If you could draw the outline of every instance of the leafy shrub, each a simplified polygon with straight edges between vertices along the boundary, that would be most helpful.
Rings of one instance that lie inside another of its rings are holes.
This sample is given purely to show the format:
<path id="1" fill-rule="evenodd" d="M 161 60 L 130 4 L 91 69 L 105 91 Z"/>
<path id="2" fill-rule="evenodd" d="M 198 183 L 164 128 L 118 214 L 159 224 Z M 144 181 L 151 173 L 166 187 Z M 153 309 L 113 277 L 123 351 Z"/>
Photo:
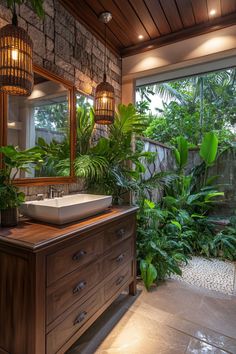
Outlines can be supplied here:
<path id="1" fill-rule="evenodd" d="M 187 261 L 193 255 L 202 255 L 208 257 L 219 257 L 232 260 L 236 259 L 236 234 L 235 221 L 233 218 L 229 227 L 215 235 L 214 225 L 208 215 L 209 211 L 219 202 L 219 198 L 223 197 L 224 193 L 218 191 L 217 186 L 214 186 L 215 178 L 207 178 L 208 167 L 213 164 L 217 156 L 218 141 L 214 133 L 206 133 L 200 150 L 200 154 L 203 161 L 203 166 L 200 170 L 204 178 L 200 178 L 197 184 L 194 173 L 185 176 L 184 168 L 187 162 L 188 152 L 188 145 L 186 140 L 182 137 L 177 138 L 177 147 L 175 151 L 175 156 L 177 169 L 175 177 L 166 184 L 164 196 L 158 205 L 148 200 L 141 201 L 138 222 L 138 259 L 142 265 L 141 273 L 146 287 L 150 289 L 150 283 L 152 278 L 157 281 L 164 278 L 172 273 L 181 274 L 180 264 Z M 154 267 L 156 271 L 156 277 L 154 278 Z"/>

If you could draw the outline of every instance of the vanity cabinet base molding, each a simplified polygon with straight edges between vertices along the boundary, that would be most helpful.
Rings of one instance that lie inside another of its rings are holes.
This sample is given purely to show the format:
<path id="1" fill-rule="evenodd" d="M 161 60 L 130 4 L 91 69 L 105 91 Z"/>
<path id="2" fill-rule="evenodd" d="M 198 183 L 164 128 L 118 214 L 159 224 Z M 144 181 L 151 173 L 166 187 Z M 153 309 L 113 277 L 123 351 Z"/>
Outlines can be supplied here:
<path id="1" fill-rule="evenodd" d="M 127 287 L 131 295 L 136 295 L 136 214 L 137 208 L 133 207 L 111 208 L 107 212 L 82 221 L 64 226 L 58 226 L 22 220 L 16 228 L 0 228 L 0 354 L 64 354 L 118 296 Z"/>

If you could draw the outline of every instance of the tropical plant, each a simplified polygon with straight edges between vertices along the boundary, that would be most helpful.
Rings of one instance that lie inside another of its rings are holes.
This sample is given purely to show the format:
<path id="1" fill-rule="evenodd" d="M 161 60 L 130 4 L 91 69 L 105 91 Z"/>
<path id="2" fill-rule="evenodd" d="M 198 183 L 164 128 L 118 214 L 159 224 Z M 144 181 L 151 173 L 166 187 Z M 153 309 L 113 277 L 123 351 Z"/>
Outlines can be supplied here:
<path id="1" fill-rule="evenodd" d="M 77 112 L 77 155 L 75 159 L 74 166 L 76 176 L 85 178 L 88 184 L 88 188 L 97 192 L 113 195 L 113 199 L 115 203 L 119 203 L 126 192 L 139 188 L 139 182 L 140 172 L 144 172 L 144 167 L 140 159 L 150 156 L 150 153 L 138 151 L 133 151 L 132 144 L 132 140 L 133 134 L 141 134 L 146 127 L 148 118 L 139 114 L 131 103 L 127 106 L 120 104 L 117 109 L 114 124 L 110 126 L 107 137 L 100 137 L 96 145 L 91 144 L 94 127 L 94 114 L 93 109 L 86 107 L 78 107 Z M 62 174 L 68 174 L 69 164 L 69 158 L 60 161 L 57 165 L 58 170 Z"/>
<path id="2" fill-rule="evenodd" d="M 144 282 L 146 289 L 149 290 L 151 286 L 157 277 L 157 271 L 155 267 L 151 262 L 152 262 L 152 259 L 149 257 L 148 256 L 145 260 L 141 260 L 140 264 L 141 276 Z"/>
<path id="3" fill-rule="evenodd" d="M 77 137 L 77 153 L 83 155 L 87 153 L 88 152 L 91 145 L 91 141 L 94 129 L 95 124 L 94 113 L 93 109 L 85 105 L 84 105 L 77 107 L 76 115 Z"/>
<path id="4" fill-rule="evenodd" d="M 41 150 L 36 147 L 22 151 L 18 151 L 15 147 L 9 145 L 9 146 L 0 147 L 0 152 L 2 155 L 2 159 L 1 163 L 3 167 L 0 171 L 0 209 L 3 210 L 12 208 L 17 207 L 24 201 L 24 193 L 20 192 L 18 188 L 13 184 L 15 179 L 19 172 L 19 171 L 30 172 L 30 164 L 36 166 L 42 162 L 41 155 Z"/>
<path id="5" fill-rule="evenodd" d="M 212 242 L 211 249 L 211 256 L 213 252 L 213 254 L 216 258 L 216 256 L 220 257 L 224 259 L 228 259 L 232 261 L 236 261 L 236 224 L 235 217 L 231 217 L 230 220 L 230 224 L 217 234 L 214 238 Z"/>
<path id="6" fill-rule="evenodd" d="M 142 94 L 139 92 L 141 99 L 139 106 L 144 101 L 154 102 L 155 95 L 162 99 L 162 105 L 157 109 L 157 114 L 154 114 L 146 131 L 147 137 L 165 143 L 173 145 L 177 136 L 182 135 L 192 144 L 197 145 L 201 142 L 203 135 L 207 132 L 214 131 L 217 135 L 220 143 L 228 142 L 236 139 L 232 129 L 236 120 L 235 102 L 236 78 L 236 70 L 234 68 L 222 71 L 201 75 L 153 85 L 140 88 L 138 90 L 142 90 Z"/>
<path id="7" fill-rule="evenodd" d="M 186 139 L 185 139 L 181 136 L 180 136 L 176 138 L 177 149 L 176 147 L 174 150 L 175 159 L 179 172 L 182 172 L 188 160 L 188 143 Z"/>
<path id="8" fill-rule="evenodd" d="M 62 175 L 64 176 L 69 175 L 70 171 L 70 158 L 69 160 L 70 152 L 70 143 L 69 134 L 67 134 L 62 142 L 59 142 L 54 139 L 49 143 L 45 142 L 47 141 L 41 137 L 38 138 L 37 145 L 40 149 L 43 163 L 35 170 L 36 176 L 43 177 L 53 177 Z M 66 166 L 61 166 L 59 161 L 65 161 L 69 164 Z"/>
<path id="9" fill-rule="evenodd" d="M 152 281 L 157 280 L 157 281 L 166 279 L 164 278 L 174 273 L 181 274 L 180 263 L 187 261 L 187 256 L 185 255 L 182 243 L 174 240 L 166 231 L 167 231 L 165 220 L 169 217 L 169 212 L 160 208 L 150 201 L 146 200 L 140 206 L 140 210 L 138 216 L 138 229 L 137 240 L 138 260 L 140 264 L 141 276 L 144 281 L 146 288 L 149 289 Z"/>
<path id="10" fill-rule="evenodd" d="M 214 207 L 218 201 L 225 193 L 219 192 L 217 186 L 210 183 L 215 182 L 215 175 L 210 178 L 200 178 L 200 182 L 196 183 L 194 173 L 186 174 L 185 168 L 187 163 L 188 153 L 188 146 L 187 141 L 182 137 L 177 138 L 177 144 L 174 155 L 176 160 L 176 170 L 174 174 L 170 173 L 171 179 L 164 186 L 165 194 L 158 205 L 150 201 L 141 198 L 139 205 L 140 209 L 138 221 L 138 259 L 140 263 L 141 273 L 145 286 L 149 289 L 152 278 L 157 280 L 163 279 L 173 273 L 181 274 L 180 266 L 181 262 L 186 262 L 191 255 L 218 256 L 229 259 L 234 259 L 236 250 L 235 245 L 236 241 L 235 236 L 235 231 L 232 227 L 216 235 L 214 225 L 208 215 L 210 209 Z M 213 164 L 217 155 L 217 140 L 214 134 L 209 133 L 204 136 L 200 151 L 204 166 L 201 170 L 204 175 L 206 166 L 207 168 Z M 157 275 L 155 279 L 154 278 L 155 268 Z"/>
<path id="11" fill-rule="evenodd" d="M 52 132 L 63 132 L 67 130 L 69 125 L 68 120 L 68 102 L 63 102 L 46 104 L 34 107 L 33 117 L 35 122 L 35 129 L 39 128 L 46 129 Z"/>

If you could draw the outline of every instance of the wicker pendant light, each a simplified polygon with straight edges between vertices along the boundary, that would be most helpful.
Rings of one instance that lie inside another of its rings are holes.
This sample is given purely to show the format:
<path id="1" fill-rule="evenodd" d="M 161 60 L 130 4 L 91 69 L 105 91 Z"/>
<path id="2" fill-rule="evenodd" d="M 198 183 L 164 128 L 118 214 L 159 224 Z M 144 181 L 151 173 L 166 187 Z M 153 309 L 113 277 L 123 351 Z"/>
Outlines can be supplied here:
<path id="1" fill-rule="evenodd" d="M 28 96 L 32 93 L 33 85 L 33 65 L 32 61 L 33 49 L 33 44 L 31 39 L 25 30 L 18 26 L 16 11 L 14 4 L 12 23 L 7 25 L 0 29 L 0 91 L 11 95 Z"/>
<path id="2" fill-rule="evenodd" d="M 107 82 L 106 77 L 106 25 L 112 18 L 112 14 L 108 12 L 104 12 L 99 16 L 99 20 L 105 24 L 105 48 L 104 69 L 104 73 L 103 80 L 97 87 L 95 93 L 95 121 L 97 124 L 108 125 L 114 123 L 115 100 L 114 93 L 114 89 L 112 85 Z"/>

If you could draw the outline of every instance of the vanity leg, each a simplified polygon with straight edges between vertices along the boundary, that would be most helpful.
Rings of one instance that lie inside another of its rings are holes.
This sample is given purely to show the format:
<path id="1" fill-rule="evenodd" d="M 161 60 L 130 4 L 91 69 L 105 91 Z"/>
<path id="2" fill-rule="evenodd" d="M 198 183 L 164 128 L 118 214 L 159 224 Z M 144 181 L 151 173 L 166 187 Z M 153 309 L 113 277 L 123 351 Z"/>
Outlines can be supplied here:
<path id="1" fill-rule="evenodd" d="M 132 268 L 133 268 L 132 272 L 133 276 L 133 280 L 131 284 L 130 282 L 129 289 L 129 295 L 135 296 L 137 292 L 137 283 L 136 276 L 137 272 L 136 267 L 136 258 L 135 258 L 132 263 Z"/>
<path id="2" fill-rule="evenodd" d="M 135 296 L 137 293 L 136 278 L 129 286 L 129 295 Z"/>

